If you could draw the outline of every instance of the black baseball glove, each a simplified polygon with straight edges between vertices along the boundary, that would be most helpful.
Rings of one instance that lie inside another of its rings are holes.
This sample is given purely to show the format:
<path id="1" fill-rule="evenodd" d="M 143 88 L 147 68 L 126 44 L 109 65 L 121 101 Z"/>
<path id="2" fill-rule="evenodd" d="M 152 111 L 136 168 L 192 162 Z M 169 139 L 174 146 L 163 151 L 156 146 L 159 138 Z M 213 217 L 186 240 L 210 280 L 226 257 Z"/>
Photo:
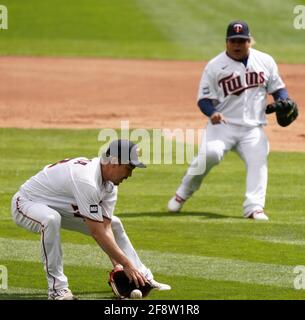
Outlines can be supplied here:
<path id="1" fill-rule="evenodd" d="M 276 116 L 278 124 L 283 127 L 285 127 L 289 125 L 297 118 L 298 114 L 298 107 L 296 103 L 293 100 L 289 99 L 284 100 L 280 99 L 266 106 L 266 114 L 270 114 L 271 113 L 276 112 Z"/>
<path id="2" fill-rule="evenodd" d="M 153 288 L 151 284 L 148 282 L 145 283 L 145 287 L 140 285 L 138 289 L 134 282 L 130 282 L 123 270 L 112 270 L 110 273 L 110 277 L 108 282 L 111 287 L 114 294 L 117 298 L 122 299 L 130 298 L 130 295 L 133 290 L 136 289 L 140 290 L 142 293 L 142 298 L 146 297 Z"/>

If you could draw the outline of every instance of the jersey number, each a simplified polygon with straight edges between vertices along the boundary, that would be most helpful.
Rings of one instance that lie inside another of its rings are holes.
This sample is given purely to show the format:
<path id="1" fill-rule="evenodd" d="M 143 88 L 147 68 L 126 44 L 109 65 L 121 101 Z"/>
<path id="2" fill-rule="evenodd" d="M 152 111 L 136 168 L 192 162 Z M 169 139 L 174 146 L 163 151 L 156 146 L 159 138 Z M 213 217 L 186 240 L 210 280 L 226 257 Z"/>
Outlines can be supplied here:
<path id="1" fill-rule="evenodd" d="M 48 166 L 48 168 L 54 167 L 56 165 L 65 163 L 70 161 L 74 159 L 68 158 L 63 160 L 62 160 Z M 73 163 L 75 164 L 86 165 L 92 160 L 80 159 L 82 160 L 78 160 Z"/>

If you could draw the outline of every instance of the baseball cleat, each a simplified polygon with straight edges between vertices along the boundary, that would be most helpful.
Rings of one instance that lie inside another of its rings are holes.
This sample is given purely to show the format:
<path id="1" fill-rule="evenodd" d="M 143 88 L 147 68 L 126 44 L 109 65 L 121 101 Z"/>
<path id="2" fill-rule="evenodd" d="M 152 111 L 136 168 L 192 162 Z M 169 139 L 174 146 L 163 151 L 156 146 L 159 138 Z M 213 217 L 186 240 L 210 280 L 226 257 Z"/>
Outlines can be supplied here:
<path id="1" fill-rule="evenodd" d="M 158 291 L 162 291 L 171 290 L 171 286 L 167 284 L 160 283 L 153 279 L 151 279 L 150 281 L 149 279 L 149 284 L 154 288 L 152 289 L 156 289 Z"/>
<path id="2" fill-rule="evenodd" d="M 66 288 L 55 291 L 53 290 L 49 293 L 48 300 L 77 300 L 77 299 L 72 293 L 70 289 Z"/>
<path id="3" fill-rule="evenodd" d="M 181 209 L 185 201 L 185 200 L 176 194 L 176 195 L 172 197 L 168 203 L 168 210 L 171 212 L 179 212 Z"/>
<path id="4" fill-rule="evenodd" d="M 261 210 L 257 210 L 253 212 L 246 218 L 255 219 L 253 220 L 267 221 L 269 220 L 268 216 L 264 213 L 265 212 Z"/>

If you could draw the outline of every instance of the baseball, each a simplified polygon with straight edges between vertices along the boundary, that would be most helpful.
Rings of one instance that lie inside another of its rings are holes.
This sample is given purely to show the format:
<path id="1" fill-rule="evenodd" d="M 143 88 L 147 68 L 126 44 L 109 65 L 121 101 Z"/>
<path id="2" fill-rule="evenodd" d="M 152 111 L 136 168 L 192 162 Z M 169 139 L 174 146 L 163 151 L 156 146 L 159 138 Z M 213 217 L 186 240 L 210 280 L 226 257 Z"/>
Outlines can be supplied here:
<path id="1" fill-rule="evenodd" d="M 131 290 L 130 297 L 132 299 L 141 299 L 142 297 L 142 292 L 140 290 L 136 289 L 132 291 Z"/>

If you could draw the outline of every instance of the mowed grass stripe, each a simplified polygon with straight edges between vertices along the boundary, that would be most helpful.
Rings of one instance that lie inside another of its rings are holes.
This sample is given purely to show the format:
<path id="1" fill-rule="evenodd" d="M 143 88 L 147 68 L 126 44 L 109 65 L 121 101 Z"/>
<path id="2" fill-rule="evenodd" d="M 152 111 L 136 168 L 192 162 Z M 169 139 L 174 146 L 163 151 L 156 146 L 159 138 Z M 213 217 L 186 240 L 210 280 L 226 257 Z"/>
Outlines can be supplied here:
<path id="1" fill-rule="evenodd" d="M 255 239 L 260 241 L 272 243 L 279 244 L 295 245 L 298 246 L 305 246 L 305 240 L 294 240 L 284 239 L 273 237 L 265 236 L 267 237 L 255 237 Z"/>
<path id="2" fill-rule="evenodd" d="M 237 1 L 223 0 L 218 2 L 211 0 L 202 1 L 198 0 L 173 0 L 169 1 L 157 0 L 118 0 L 114 1 L 102 0 L 64 0 L 27 0 L 27 6 L 21 0 L 10 0 L 8 5 L 9 15 L 9 29 L 1 32 L 0 55 L 20 55 L 69 56 L 97 56 L 123 58 L 140 58 L 208 60 L 224 49 L 225 39 L 225 30 L 229 21 L 239 18 L 246 20 L 250 24 L 250 29 L 256 40 L 257 48 L 268 52 L 281 62 L 304 63 L 304 45 L 305 33 L 292 27 L 295 16 L 292 8 L 301 1 L 291 0 L 251 0 Z M 270 28 L 270 16 L 277 18 L 272 19 L 272 28 Z M 278 45 L 280 39 L 282 46 Z"/>
<path id="3" fill-rule="evenodd" d="M 0 295 L 4 294 L 9 295 L 15 294 L 18 295 L 18 294 L 27 295 L 36 294 L 34 295 L 40 294 L 44 296 L 46 295 L 46 290 L 44 289 L 31 288 L 15 287 L 9 287 L 6 289 L 0 289 Z"/>
<path id="4" fill-rule="evenodd" d="M 155 251 L 138 250 L 138 252 L 143 262 L 152 269 L 153 273 L 175 276 L 186 276 L 185 269 L 190 278 L 201 278 L 211 280 L 231 281 L 252 284 L 268 285 L 272 286 L 288 288 L 293 288 L 293 281 L 295 277 L 293 270 L 294 266 L 275 264 L 257 263 L 239 260 L 182 254 L 177 254 L 166 252 L 162 253 Z M 64 261 L 65 265 L 83 266 L 98 267 L 106 269 L 110 269 L 111 265 L 108 259 L 96 245 L 82 245 L 67 243 L 63 243 Z M 25 240 L 16 240 L 0 238 L 0 245 L 1 259 L 6 260 L 35 262 L 40 261 L 40 245 L 39 241 Z"/>

